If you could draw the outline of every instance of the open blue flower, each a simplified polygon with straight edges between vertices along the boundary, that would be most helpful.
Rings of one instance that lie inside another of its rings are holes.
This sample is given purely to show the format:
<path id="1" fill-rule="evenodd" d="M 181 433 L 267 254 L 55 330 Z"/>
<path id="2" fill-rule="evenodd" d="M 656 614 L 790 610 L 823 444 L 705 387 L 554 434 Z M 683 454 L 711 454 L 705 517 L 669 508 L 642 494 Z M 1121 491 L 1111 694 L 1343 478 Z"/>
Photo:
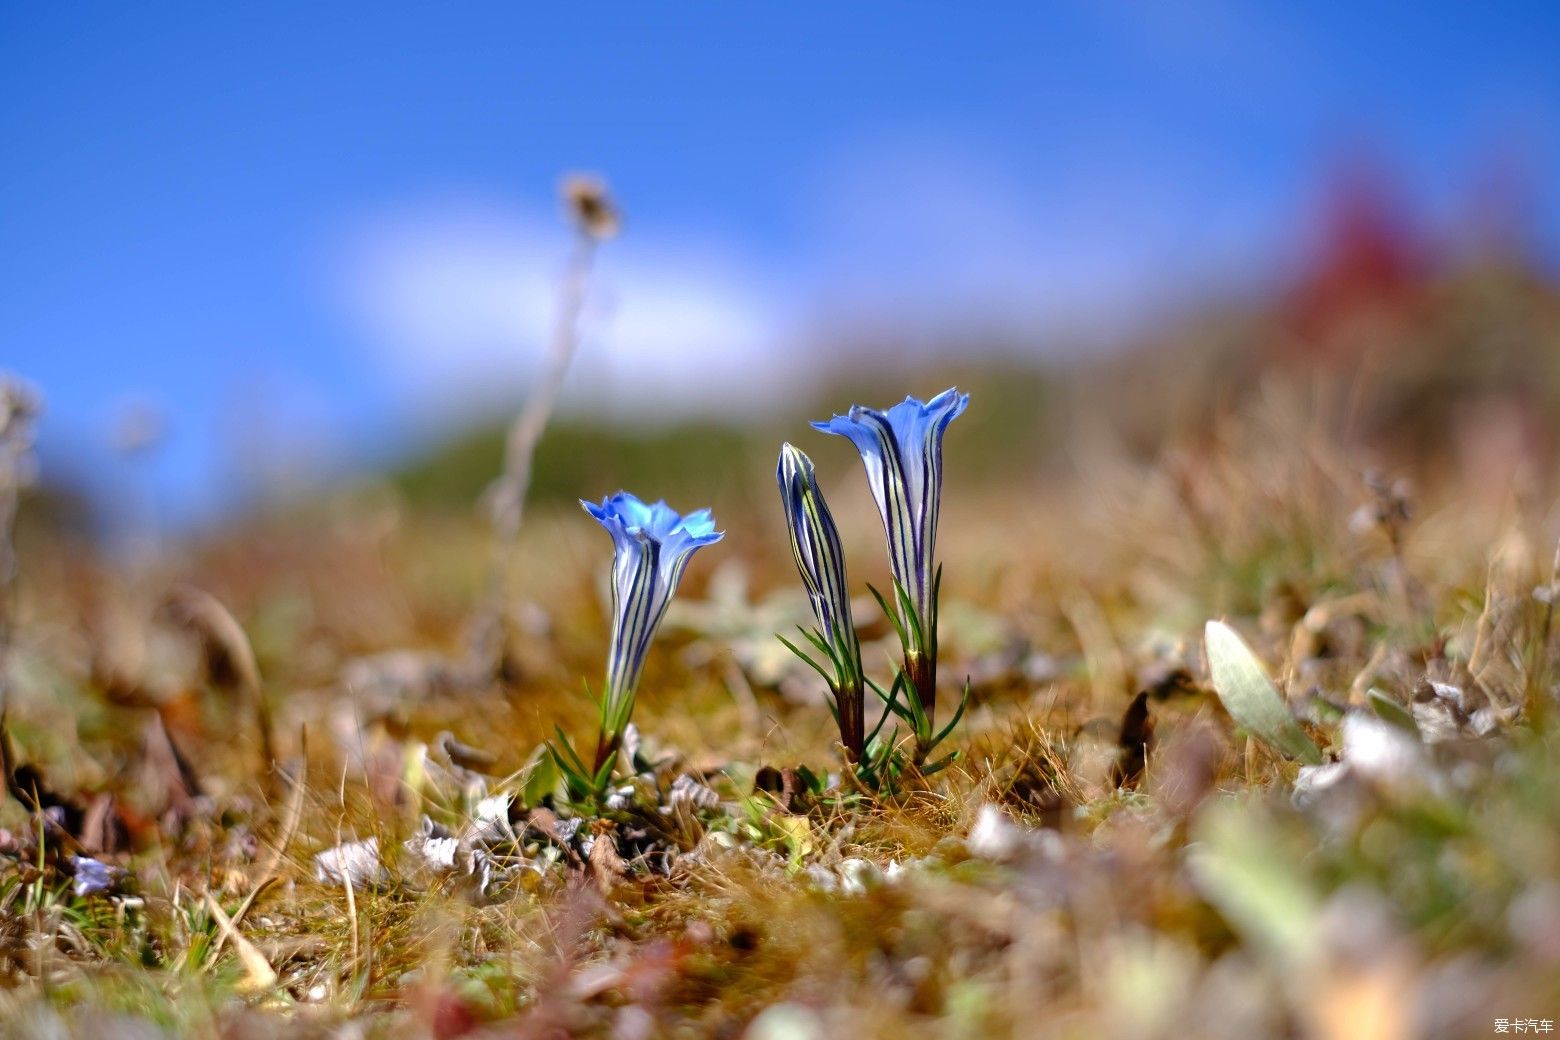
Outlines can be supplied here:
<path id="1" fill-rule="evenodd" d="M 942 479 L 942 439 L 947 426 L 967 408 L 969 398 L 952 387 L 924 403 L 911 396 L 885 412 L 854 405 L 847 414 L 811 424 L 821 431 L 850 438 L 862 457 L 872 493 L 881 515 L 887 536 L 892 574 L 910 599 L 923 625 L 930 625 L 933 615 L 934 554 Z"/>
<path id="2" fill-rule="evenodd" d="M 612 535 L 615 549 L 613 573 L 613 619 L 602 717 L 604 738 L 619 738 L 627 723 L 648 650 L 689 559 L 697 549 L 721 540 L 723 532 L 716 531 L 713 517 L 707 509 L 680 515 L 663 501 L 651 505 L 624 491 L 596 503 L 581 501 L 582 506 Z"/>

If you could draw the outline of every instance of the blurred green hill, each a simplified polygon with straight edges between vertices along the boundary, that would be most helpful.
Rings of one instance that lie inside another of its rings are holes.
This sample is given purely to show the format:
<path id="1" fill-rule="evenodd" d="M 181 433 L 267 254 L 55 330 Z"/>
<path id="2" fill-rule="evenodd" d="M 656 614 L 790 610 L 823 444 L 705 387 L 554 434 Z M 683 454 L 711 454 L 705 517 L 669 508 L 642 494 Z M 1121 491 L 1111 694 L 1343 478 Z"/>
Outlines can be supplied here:
<path id="1" fill-rule="evenodd" d="M 531 492 L 533 501 L 564 501 L 610 493 L 622 487 L 654 488 L 656 497 L 693 499 L 706 494 L 711 486 L 755 487 L 768 481 L 780 442 L 790 440 L 812 453 L 827 441 L 806 424 L 858 402 L 884 408 L 901 399 L 907 390 L 924 398 L 952 384 L 972 392 L 982 405 L 961 422 L 959 444 L 950 446 L 963 480 L 996 477 L 1016 459 L 1042 459 L 1055 444 L 1054 378 L 1034 368 L 982 365 L 960 372 L 952 368 L 878 376 L 850 375 L 832 381 L 827 391 L 800 402 L 783 418 L 770 416 L 755 421 L 703 419 L 656 424 L 624 422 L 574 415 L 560 416 L 550 424 L 536 454 Z M 411 507 L 466 510 L 502 469 L 506 429 L 502 423 L 488 423 L 437 444 L 391 471 L 390 479 Z M 852 453 L 817 450 L 817 464 L 826 471 L 854 463 Z"/>

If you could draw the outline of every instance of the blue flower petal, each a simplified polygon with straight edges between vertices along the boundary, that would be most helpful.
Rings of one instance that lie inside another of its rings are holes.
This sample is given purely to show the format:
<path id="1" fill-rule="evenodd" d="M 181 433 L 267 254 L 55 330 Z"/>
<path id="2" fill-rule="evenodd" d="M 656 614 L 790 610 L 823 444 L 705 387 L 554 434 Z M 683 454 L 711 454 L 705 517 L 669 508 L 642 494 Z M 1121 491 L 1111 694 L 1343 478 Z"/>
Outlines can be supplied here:
<path id="1" fill-rule="evenodd" d="M 888 538 L 891 568 L 897 581 L 907 589 L 925 619 L 929 615 L 936 531 L 940 508 L 942 439 L 948 424 L 968 407 L 968 397 L 951 387 L 924 403 L 911 395 L 885 412 L 854 405 L 847 414 L 811 424 L 821 431 L 850 438 L 861 456 Z"/>
<path id="2" fill-rule="evenodd" d="M 680 515 L 664 501 L 648 504 L 624 490 L 597 504 L 582 500 L 582 507 L 610 533 L 614 542 L 613 589 L 613 626 L 607 673 L 607 699 L 616 709 L 628 710 L 651 643 L 687 563 L 697 549 L 720 540 L 724 533 L 715 530 L 715 520 L 708 509 Z"/>

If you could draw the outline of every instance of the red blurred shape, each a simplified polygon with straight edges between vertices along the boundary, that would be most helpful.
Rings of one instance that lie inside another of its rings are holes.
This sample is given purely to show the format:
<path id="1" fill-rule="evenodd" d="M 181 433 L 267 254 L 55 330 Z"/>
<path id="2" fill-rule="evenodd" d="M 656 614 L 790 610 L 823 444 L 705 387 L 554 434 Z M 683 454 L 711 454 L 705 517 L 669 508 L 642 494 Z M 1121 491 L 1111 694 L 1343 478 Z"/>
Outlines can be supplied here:
<path id="1" fill-rule="evenodd" d="M 1329 190 L 1319 221 L 1316 243 L 1284 310 L 1291 333 L 1289 352 L 1308 361 L 1341 359 L 1380 342 L 1370 333 L 1400 327 L 1410 316 L 1430 266 L 1420 239 L 1410 228 L 1399 201 L 1402 195 L 1376 166 L 1357 161 L 1346 166 Z"/>

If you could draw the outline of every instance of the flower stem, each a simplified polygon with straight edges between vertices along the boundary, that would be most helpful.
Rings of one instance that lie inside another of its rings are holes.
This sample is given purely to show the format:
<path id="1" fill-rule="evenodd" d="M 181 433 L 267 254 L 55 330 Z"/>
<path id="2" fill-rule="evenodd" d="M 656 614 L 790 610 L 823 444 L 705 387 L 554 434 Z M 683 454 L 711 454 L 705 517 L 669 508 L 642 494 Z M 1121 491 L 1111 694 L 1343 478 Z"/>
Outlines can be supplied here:
<path id="1" fill-rule="evenodd" d="M 936 666 L 935 654 L 916 649 L 907 650 L 904 658 L 905 672 L 912 695 L 916 697 L 925 715 L 928 726 L 928 734 L 917 734 L 918 743 L 929 738 L 930 734 L 935 732 Z M 923 751 L 931 749 L 922 746 Z"/>
<path id="2" fill-rule="evenodd" d="M 863 758 L 865 741 L 864 718 L 864 692 L 861 684 L 858 680 L 852 687 L 837 690 L 835 695 L 839 719 L 840 734 L 851 764 L 859 763 Z"/>
<path id="3" fill-rule="evenodd" d="M 616 755 L 621 745 L 621 732 L 610 733 L 603 729 L 599 734 L 597 747 L 592 766 L 593 773 L 599 773 L 603 766 Z"/>

